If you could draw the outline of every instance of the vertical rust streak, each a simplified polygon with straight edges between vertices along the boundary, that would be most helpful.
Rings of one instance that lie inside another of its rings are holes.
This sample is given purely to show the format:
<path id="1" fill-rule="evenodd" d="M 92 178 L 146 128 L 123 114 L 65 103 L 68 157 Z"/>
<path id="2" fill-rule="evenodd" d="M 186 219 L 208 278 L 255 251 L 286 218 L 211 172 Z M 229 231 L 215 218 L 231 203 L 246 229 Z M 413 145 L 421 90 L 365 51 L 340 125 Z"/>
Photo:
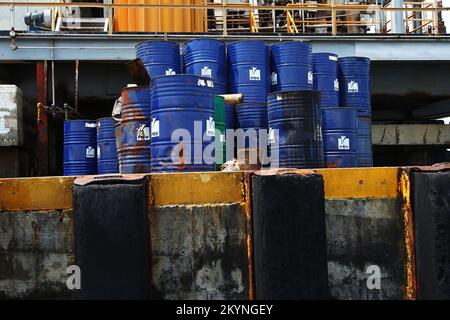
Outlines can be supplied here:
<path id="1" fill-rule="evenodd" d="M 402 199 L 402 211 L 404 227 L 405 243 L 407 258 L 406 264 L 407 272 L 407 276 L 406 299 L 411 300 L 417 300 L 417 294 L 416 272 L 415 257 L 414 228 L 411 201 L 411 192 L 409 174 L 403 169 L 400 170 L 399 192 Z"/>
<path id="2" fill-rule="evenodd" d="M 248 264 L 249 300 L 255 300 L 254 291 L 253 254 L 253 234 L 252 221 L 251 198 L 251 171 L 243 174 L 243 187 L 242 185 L 243 199 L 244 203 L 242 204 L 243 206 L 246 218 L 246 228 L 247 246 Z"/>

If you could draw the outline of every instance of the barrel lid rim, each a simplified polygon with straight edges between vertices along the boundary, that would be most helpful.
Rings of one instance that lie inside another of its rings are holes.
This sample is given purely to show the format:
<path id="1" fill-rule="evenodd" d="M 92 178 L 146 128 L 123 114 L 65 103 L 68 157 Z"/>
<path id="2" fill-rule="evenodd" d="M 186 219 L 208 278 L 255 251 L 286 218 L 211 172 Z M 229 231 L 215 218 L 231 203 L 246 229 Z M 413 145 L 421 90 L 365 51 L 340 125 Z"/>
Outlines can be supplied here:
<path id="1" fill-rule="evenodd" d="M 314 55 L 332 55 L 338 57 L 339 57 L 338 54 L 331 52 L 313 52 L 312 55 L 314 58 Z"/>
<path id="2" fill-rule="evenodd" d="M 240 103 L 233 105 L 236 107 L 244 106 L 249 105 L 258 105 L 267 106 L 267 103 L 259 102 L 243 102 L 245 103 Z"/>
<path id="3" fill-rule="evenodd" d="M 206 40 L 218 42 L 222 44 L 226 47 L 226 43 L 223 41 L 218 39 L 212 38 L 194 38 L 189 40 L 188 40 L 184 42 L 183 43 L 182 45 L 183 47 L 188 43 L 195 41 L 202 40 Z"/>
<path id="4" fill-rule="evenodd" d="M 370 61 L 370 58 L 369 57 L 359 56 L 343 56 L 338 58 L 339 60 L 344 59 L 353 58 L 362 59 Z"/>
<path id="5" fill-rule="evenodd" d="M 179 44 L 178 43 L 174 41 L 164 40 L 144 40 L 146 41 L 142 41 L 136 44 L 135 47 L 137 50 L 138 46 L 139 46 L 145 43 L 151 42 L 166 43 L 171 43 L 176 45 L 179 46 Z"/>
<path id="6" fill-rule="evenodd" d="M 280 91 L 276 91 L 269 94 L 268 93 L 268 97 L 274 95 L 282 94 L 287 93 L 291 94 L 296 93 L 300 94 L 301 93 L 307 93 L 313 95 L 319 95 L 320 93 L 319 91 L 315 90 L 282 90 Z"/>
<path id="7" fill-rule="evenodd" d="M 258 43 L 256 42 L 263 43 L 266 47 L 270 47 L 269 46 L 265 41 L 261 40 L 236 40 L 238 41 L 234 41 L 227 44 L 227 47 L 234 45 L 238 43 Z"/>
<path id="8" fill-rule="evenodd" d="M 300 43 L 309 44 L 311 48 L 311 44 L 310 40 L 284 40 L 280 41 L 276 43 L 272 43 L 269 47 L 278 46 L 285 43 Z"/>

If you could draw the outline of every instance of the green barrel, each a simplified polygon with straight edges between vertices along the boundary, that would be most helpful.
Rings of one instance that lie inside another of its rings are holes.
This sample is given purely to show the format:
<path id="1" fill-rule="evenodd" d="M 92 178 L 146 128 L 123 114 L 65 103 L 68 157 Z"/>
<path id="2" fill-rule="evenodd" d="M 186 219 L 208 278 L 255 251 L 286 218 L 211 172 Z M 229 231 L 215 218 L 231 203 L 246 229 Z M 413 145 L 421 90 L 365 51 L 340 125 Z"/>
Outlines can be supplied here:
<path id="1" fill-rule="evenodd" d="M 226 151 L 225 136 L 225 107 L 224 98 L 220 96 L 215 96 L 215 152 L 216 166 L 216 170 L 220 170 L 221 165 L 225 162 Z"/>

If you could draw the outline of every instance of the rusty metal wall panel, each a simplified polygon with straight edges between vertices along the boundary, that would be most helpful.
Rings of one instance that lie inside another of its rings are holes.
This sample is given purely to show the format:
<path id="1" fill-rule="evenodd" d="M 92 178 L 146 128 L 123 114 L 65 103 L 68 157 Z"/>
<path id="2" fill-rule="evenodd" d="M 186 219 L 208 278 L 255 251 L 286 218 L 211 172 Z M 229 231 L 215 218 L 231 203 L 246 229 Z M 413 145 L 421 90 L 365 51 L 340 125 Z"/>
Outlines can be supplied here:
<path id="1" fill-rule="evenodd" d="M 233 204 L 175 205 L 152 208 L 150 212 L 150 226 L 152 261 L 152 278 L 151 283 L 152 298 L 161 299 L 249 299 L 249 285 L 246 218 L 244 207 L 237 203 Z"/>
<path id="2" fill-rule="evenodd" d="M 66 284 L 67 277 L 66 268 L 74 263 L 74 247 L 72 211 L 18 212 L 0 212 L 0 298 L 55 298 L 60 299 L 73 297 L 73 292 L 68 290 Z"/>
<path id="3" fill-rule="evenodd" d="M 326 199 L 325 204 L 327 227 L 328 261 L 330 292 L 332 297 L 338 299 L 365 299 L 369 300 L 396 299 L 404 299 L 407 295 L 407 255 L 405 245 L 405 235 L 402 211 L 402 200 L 397 198 L 389 199 Z M 381 289 L 369 289 L 367 281 L 372 272 L 367 272 L 370 265 L 375 265 L 379 267 L 381 272 Z"/>

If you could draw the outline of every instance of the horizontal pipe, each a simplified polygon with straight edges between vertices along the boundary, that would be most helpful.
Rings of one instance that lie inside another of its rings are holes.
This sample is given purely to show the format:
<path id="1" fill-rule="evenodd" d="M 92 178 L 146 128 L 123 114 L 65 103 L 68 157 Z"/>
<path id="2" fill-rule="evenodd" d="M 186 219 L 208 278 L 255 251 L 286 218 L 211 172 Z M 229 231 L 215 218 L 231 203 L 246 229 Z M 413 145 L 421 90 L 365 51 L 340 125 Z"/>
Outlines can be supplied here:
<path id="1" fill-rule="evenodd" d="M 314 10 L 322 11 L 335 9 L 336 10 L 381 11 L 411 11 L 411 8 L 400 8 L 384 7 L 373 5 L 328 5 L 320 4 L 312 5 L 310 4 L 306 5 L 296 4 L 289 6 L 250 6 L 245 7 L 232 4 L 216 4 L 212 3 L 203 5 L 188 5 L 182 4 L 178 5 L 172 4 L 125 4 L 91 3 L 87 2 L 69 3 L 33 2 L 32 7 L 79 7 L 102 8 L 133 8 L 176 9 L 191 9 L 198 10 L 223 8 L 230 9 L 240 9 L 245 8 L 249 10 L 264 10 L 268 11 L 293 10 L 296 8 L 304 10 Z M 26 7 L 30 6 L 30 2 L 5 2 L 0 2 L 0 6 L 11 6 Z M 429 8 L 414 8 L 414 11 L 449 11 L 450 7 L 431 7 Z"/>

